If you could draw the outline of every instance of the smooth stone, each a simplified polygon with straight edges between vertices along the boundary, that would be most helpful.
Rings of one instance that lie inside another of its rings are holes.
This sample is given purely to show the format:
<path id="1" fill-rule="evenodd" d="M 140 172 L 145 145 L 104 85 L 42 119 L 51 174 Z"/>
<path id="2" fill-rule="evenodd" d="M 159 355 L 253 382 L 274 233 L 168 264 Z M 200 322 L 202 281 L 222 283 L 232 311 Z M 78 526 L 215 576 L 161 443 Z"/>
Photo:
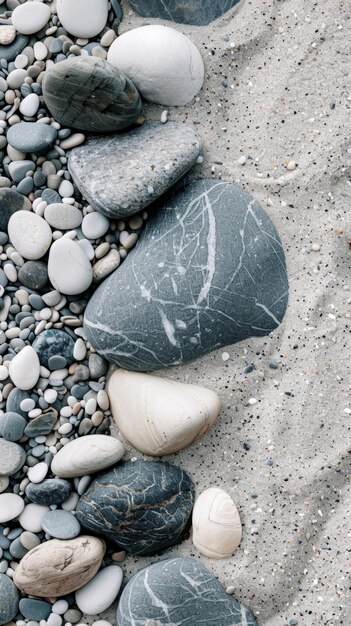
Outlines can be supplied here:
<path id="1" fill-rule="evenodd" d="M 26 401 L 31 398 L 28 393 L 19 389 L 15 387 L 9 394 L 6 403 L 6 412 L 13 412 L 17 413 L 23 417 L 27 420 L 28 418 L 27 413 L 21 409 L 21 402 Z"/>
<path id="2" fill-rule="evenodd" d="M 42 520 L 46 513 L 50 511 L 49 507 L 32 503 L 28 503 L 25 507 L 19 518 L 19 522 L 23 529 L 35 533 L 42 532 Z"/>
<path id="3" fill-rule="evenodd" d="M 16 29 L 11 25 L 1 25 L 0 28 L 0 44 L 6 46 L 12 43 L 14 40 L 17 34 Z"/>
<path id="4" fill-rule="evenodd" d="M 120 599 L 117 611 L 117 626 L 132 626 L 136 624 L 144 624 L 148 626 L 166 624 L 183 624 L 207 626 L 257 626 L 257 622 L 252 612 L 237 601 L 232 595 L 228 595 L 215 576 L 199 562 L 189 558 L 179 557 L 158 562 L 138 572 L 128 583 L 124 589 Z"/>
<path id="5" fill-rule="evenodd" d="M 44 331 L 37 336 L 32 345 L 39 357 L 41 364 L 47 368 L 49 367 L 49 358 L 58 354 L 65 358 L 68 366 L 72 364 L 74 359 L 73 357 L 73 353 L 75 342 L 73 338 L 68 333 L 63 330 L 55 329 L 51 329 Z"/>
<path id="6" fill-rule="evenodd" d="M 75 600 L 78 607 L 84 614 L 94 616 L 108 609 L 115 600 L 119 592 L 122 583 L 123 575 L 123 571 L 120 566 L 112 565 L 99 571 L 93 579 L 75 593 Z"/>
<path id="7" fill-rule="evenodd" d="M 0 477 L 6 476 L 10 476 L 17 473 L 21 469 L 25 462 L 26 458 L 26 454 L 23 448 L 19 445 L 17 443 L 9 442 L 4 439 L 0 438 Z"/>
<path id="8" fill-rule="evenodd" d="M 37 260 L 44 256 L 49 248 L 52 240 L 52 232 L 49 226 L 43 218 L 30 211 L 21 210 L 14 213 L 11 217 L 8 224 L 8 230 L 10 241 L 19 253 L 26 259 L 33 260 Z"/>
<path id="9" fill-rule="evenodd" d="M 216 349 L 251 337 L 268 335 L 277 327 L 284 317 L 288 299 L 288 281 L 284 253 L 278 234 L 272 222 L 256 201 L 246 192 L 231 184 L 216 180 L 197 181 L 169 200 L 165 209 L 157 211 L 148 218 L 138 245 L 128 255 L 121 267 L 96 290 L 86 308 L 84 326 L 88 342 L 104 357 L 127 369 L 147 371 L 190 362 Z"/>
<path id="10" fill-rule="evenodd" d="M 34 503 L 48 506 L 56 504 L 61 504 L 66 501 L 70 494 L 72 489 L 71 485 L 68 481 L 60 479 L 47 479 L 39 484 L 30 483 L 26 488 L 25 492 L 28 499 Z"/>
<path id="11" fill-rule="evenodd" d="M 180 541 L 187 525 L 194 501 L 194 486 L 188 474 L 179 467 L 165 463 L 138 460 L 124 462 L 110 470 L 99 475 L 80 499 L 76 511 L 77 517 L 83 527 L 116 543 L 122 549 L 133 554 L 144 555 L 156 554 Z"/>
<path id="12" fill-rule="evenodd" d="M 0 229 L 7 232 L 8 227 L 8 223 L 12 215 L 16 212 L 22 210 L 31 208 L 30 204 L 27 198 L 25 198 L 15 190 L 10 188 L 0 188 Z"/>
<path id="13" fill-rule="evenodd" d="M 92 206 L 104 215 L 114 218 L 125 218 L 139 211 L 154 201 L 168 189 L 194 165 L 201 149 L 201 140 L 191 128 L 171 122 L 164 126 L 156 122 L 148 122 L 130 132 L 116 136 L 90 139 L 70 153 L 69 162 L 69 170 L 76 185 Z"/>
<path id="14" fill-rule="evenodd" d="M 0 496 L 0 523 L 6 523 L 18 517 L 22 512 L 24 508 L 24 500 L 19 496 L 12 493 L 2 493 Z"/>
<path id="15" fill-rule="evenodd" d="M 66 359 L 60 355 L 54 355 L 49 358 L 48 365 L 49 370 L 54 371 L 60 369 L 62 369 L 66 367 L 67 363 Z"/>
<path id="16" fill-rule="evenodd" d="M 47 71 L 43 85 L 43 93 L 46 104 L 52 114 L 58 122 L 65 126 L 85 131 L 96 132 L 108 132 L 121 130 L 130 126 L 140 114 L 142 105 L 139 94 L 131 81 L 120 71 L 104 60 L 89 56 L 78 56 L 56 64 Z"/>
<path id="17" fill-rule="evenodd" d="M 80 38 L 92 38 L 99 34 L 106 25 L 108 14 L 108 0 L 57 0 L 57 14 L 62 25 L 71 35 Z"/>
<path id="18" fill-rule="evenodd" d="M 25 531 L 20 535 L 20 539 L 21 543 L 25 549 L 29 551 L 30 550 L 37 546 L 41 543 L 39 536 L 29 531 Z"/>
<path id="19" fill-rule="evenodd" d="M 0 418 L 0 433 L 3 438 L 8 441 L 15 442 L 20 440 L 23 435 L 27 423 L 25 418 L 18 414 L 13 412 L 7 412 L 2 416 Z"/>
<path id="20" fill-rule="evenodd" d="M 18 591 L 15 585 L 12 581 L 6 574 L 0 573 L 0 625 L 8 624 L 12 620 L 14 619 L 17 614 L 18 610 L 20 596 Z"/>
<path id="21" fill-rule="evenodd" d="M 30 467 L 27 473 L 27 476 L 31 483 L 39 484 L 40 483 L 44 480 L 48 472 L 48 467 L 47 463 L 43 462 L 39 462 L 39 463 L 34 466 L 35 467 Z"/>
<path id="22" fill-rule="evenodd" d="M 8 143 L 17 150 L 25 153 L 34 152 L 45 152 L 54 142 L 57 136 L 57 130 L 53 127 L 49 125 L 32 122 L 21 122 L 10 127 L 7 134 Z"/>
<path id="23" fill-rule="evenodd" d="M 38 261 L 28 261 L 18 270 L 18 277 L 21 284 L 31 289 L 36 291 L 41 289 L 45 287 L 47 283 L 48 279 L 47 267 L 45 263 Z"/>
<path id="24" fill-rule="evenodd" d="M 118 369 L 109 377 L 108 390 L 113 418 L 124 437 L 137 449 L 143 453 L 158 456 L 174 453 L 189 445 L 204 434 L 213 424 L 219 415 L 220 407 L 220 399 L 215 392 L 196 385 L 186 384 L 171 380 L 141 373 Z"/>
<path id="25" fill-rule="evenodd" d="M 53 460 L 51 466 L 52 473 L 61 478 L 69 478 L 83 476 L 100 471 L 118 462 L 122 457 L 124 453 L 124 446 L 119 440 L 113 437 L 105 435 L 91 435 L 73 440 L 68 443 L 58 451 Z"/>
<path id="26" fill-rule="evenodd" d="M 40 376 L 40 362 L 37 354 L 34 348 L 30 345 L 26 346 L 11 360 L 9 370 L 10 377 L 13 383 L 21 390 L 28 390 L 34 388 Z"/>
<path id="27" fill-rule="evenodd" d="M 17 587 L 26 594 L 41 597 L 61 597 L 74 591 L 86 584 L 96 573 L 101 565 L 105 550 L 105 543 L 97 538 L 83 535 L 71 540 L 62 540 L 54 539 L 46 542 L 33 549 L 22 558 L 14 574 L 14 582 Z"/>
<path id="28" fill-rule="evenodd" d="M 242 528 L 239 514 L 236 506 L 231 497 L 222 489 L 214 487 L 205 490 L 196 500 L 192 516 L 192 524 L 193 532 L 192 539 L 194 546 L 198 549 L 200 553 L 209 558 L 221 559 L 232 556 L 239 545 L 242 537 Z"/>
<path id="29" fill-rule="evenodd" d="M 19 33 L 26 35 L 30 35 L 35 33 L 42 29 L 49 21 L 51 13 L 50 7 L 42 2 L 32 1 L 34 2 L 27 2 L 16 7 L 13 11 L 11 17 L 13 25 Z"/>
<path id="30" fill-rule="evenodd" d="M 130 4 L 135 11 L 144 17 L 149 17 L 170 20 L 174 22 L 192 25 L 206 25 L 221 16 L 236 5 L 241 0 L 144 0 L 129 0 Z"/>
<path id="31" fill-rule="evenodd" d="M 75 207 L 68 204 L 58 203 L 50 204 L 45 208 L 44 215 L 45 219 L 51 227 L 56 229 L 69 230 L 79 227 L 82 221 L 83 216 L 81 211 Z"/>
<path id="32" fill-rule="evenodd" d="M 61 510 L 52 510 L 43 517 L 42 524 L 43 530 L 52 537 L 59 539 L 72 539 L 78 536 L 81 528 L 79 522 L 73 514 L 67 511 Z"/>
<path id="33" fill-rule="evenodd" d="M 96 212 L 92 212 L 84 216 L 82 223 L 82 231 L 85 237 L 94 240 L 99 238 L 103 236 L 108 231 L 110 224 L 109 219 L 100 213 Z"/>
<path id="34" fill-rule="evenodd" d="M 49 603 L 41 600 L 37 600 L 33 598 L 22 598 L 19 603 L 19 609 L 22 614 L 26 619 L 33 620 L 38 622 L 41 620 L 46 620 L 51 613 L 51 609 L 52 605 Z"/>
<path id="35" fill-rule="evenodd" d="M 57 420 L 56 414 L 52 413 L 43 413 L 37 417 L 30 420 L 30 421 L 25 428 L 24 433 L 27 437 L 36 437 L 46 435 L 52 432 L 54 426 Z"/>
<path id="36" fill-rule="evenodd" d="M 29 41 L 28 36 L 23 35 L 19 34 L 11 44 L 7 45 L 0 45 L 0 58 L 5 60 L 8 62 L 14 61 L 18 54 L 20 54 L 27 45 Z"/>
<path id="37" fill-rule="evenodd" d="M 9 172 L 11 177 L 15 183 L 20 183 L 25 177 L 27 172 L 31 171 L 35 171 L 36 167 L 34 162 L 29 160 L 20 160 L 16 161 L 12 161 L 8 166 Z"/>
<path id="38" fill-rule="evenodd" d="M 142 98 L 150 102 L 167 106 L 176 106 L 189 104 L 202 88 L 204 77 L 204 65 L 200 52 L 190 39 L 181 33 L 171 28 L 160 25 L 148 25 L 133 29 L 119 36 L 110 46 L 107 59 L 113 66 L 124 72 L 133 83 L 139 92 Z"/>
<path id="39" fill-rule="evenodd" d="M 50 249 L 48 264 L 48 273 L 50 281 L 53 287 L 61 293 L 67 295 L 76 295 L 82 293 L 88 289 L 91 284 L 93 276 L 91 264 L 82 250 L 76 242 L 66 238 L 61 238 L 54 242 Z"/>
<path id="40" fill-rule="evenodd" d="M 23 99 L 20 105 L 19 109 L 22 114 L 23 115 L 30 118 L 35 116 L 39 108 L 40 104 L 39 96 L 35 93 L 31 93 Z M 26 135 L 26 130 L 25 133 Z"/>

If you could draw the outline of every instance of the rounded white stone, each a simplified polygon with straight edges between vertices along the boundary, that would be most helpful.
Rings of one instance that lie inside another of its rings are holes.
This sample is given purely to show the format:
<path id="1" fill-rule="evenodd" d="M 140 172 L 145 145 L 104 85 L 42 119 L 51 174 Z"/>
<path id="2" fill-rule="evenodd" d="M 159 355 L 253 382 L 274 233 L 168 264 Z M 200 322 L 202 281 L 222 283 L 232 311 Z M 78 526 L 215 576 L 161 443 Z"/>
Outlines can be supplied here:
<path id="1" fill-rule="evenodd" d="M 76 242 L 66 238 L 61 238 L 53 243 L 50 250 L 48 264 L 48 273 L 50 281 L 54 288 L 63 294 L 70 295 L 75 295 L 84 292 L 91 284 L 93 275 L 91 265 L 87 257 Z"/>
<path id="2" fill-rule="evenodd" d="M 210 390 L 196 385 L 186 384 L 152 375 L 118 369 L 111 376 L 108 386 L 108 393 L 113 417 L 118 427 L 126 439 L 138 450 L 150 455 L 159 456 L 175 452 L 189 445 L 208 430 L 218 417 L 220 409 L 220 401 L 218 395 Z"/>
<path id="3" fill-rule="evenodd" d="M 23 348 L 12 360 L 10 363 L 9 370 L 10 377 L 15 386 L 22 390 L 28 390 L 33 388 L 36 384 L 40 375 L 40 362 L 37 354 L 33 347 L 28 345 Z"/>
<path id="4" fill-rule="evenodd" d="M 67 180 L 63 180 L 60 185 L 58 191 L 61 196 L 61 197 L 68 198 L 72 197 L 74 194 L 74 188 L 73 184 L 69 181 Z"/>
<path id="5" fill-rule="evenodd" d="M 79 227 L 82 221 L 82 212 L 78 209 L 68 204 L 60 203 L 54 203 L 46 206 L 44 213 L 45 220 L 54 228 L 62 230 L 69 230 Z"/>
<path id="6" fill-rule="evenodd" d="M 12 23 L 16 30 L 20 33 L 29 35 L 37 32 L 43 28 L 46 25 L 50 18 L 51 12 L 50 7 L 42 2 L 26 2 L 18 6 L 13 10 L 11 18 L 12 18 Z"/>
<path id="7" fill-rule="evenodd" d="M 34 466 L 29 468 L 27 476 L 32 483 L 36 483 L 37 484 L 43 481 L 47 474 L 49 469 L 47 464 L 43 462 L 40 462 Z"/>
<path id="8" fill-rule="evenodd" d="M 122 457 L 124 453 L 124 446 L 118 439 L 105 435 L 90 435 L 71 441 L 59 450 L 52 462 L 51 467 L 52 473 L 61 478 L 68 478 L 84 476 L 101 470 L 117 463 Z"/>
<path id="9" fill-rule="evenodd" d="M 19 516 L 22 512 L 24 508 L 24 500 L 19 496 L 12 493 L 2 493 L 0 496 L 0 523 L 5 523 L 10 521 Z"/>
<path id="10" fill-rule="evenodd" d="M 67 601 L 63 599 L 61 599 L 57 601 L 52 605 L 52 612 L 60 615 L 64 614 L 69 608 L 69 605 Z"/>
<path id="11" fill-rule="evenodd" d="M 84 613 L 88 615 L 96 615 L 104 611 L 110 607 L 118 595 L 122 582 L 123 576 L 123 572 L 120 566 L 111 565 L 99 571 L 92 580 L 83 587 L 75 592 L 75 598 L 78 608 Z"/>
<path id="12" fill-rule="evenodd" d="M 80 361 L 84 359 L 86 355 L 86 345 L 83 339 L 82 338 L 78 338 L 75 343 L 73 351 L 73 355 L 75 360 Z"/>
<path id="13" fill-rule="evenodd" d="M 15 69 L 8 75 L 7 79 L 7 83 L 9 88 L 12 89 L 19 89 L 23 83 L 25 78 L 28 76 L 27 71 L 24 69 Z"/>
<path id="14" fill-rule="evenodd" d="M 44 391 L 44 400 L 49 404 L 53 404 L 56 400 L 58 395 L 56 390 L 51 388 L 49 388 Z"/>
<path id="15" fill-rule="evenodd" d="M 7 476 L 0 476 L 0 494 L 8 488 L 9 484 L 9 477 Z"/>
<path id="16" fill-rule="evenodd" d="M 34 117 L 39 109 L 40 103 L 39 96 L 35 93 L 31 93 L 23 99 L 20 105 L 20 112 L 25 116 L 30 117 Z"/>
<path id="17" fill-rule="evenodd" d="M 108 0 L 57 0 L 57 14 L 62 25 L 72 36 L 83 38 L 90 38 L 95 36 L 101 32 L 106 25 L 108 14 Z"/>
<path id="18" fill-rule="evenodd" d="M 101 237 L 108 231 L 109 227 L 109 219 L 103 215 L 97 212 L 93 212 L 87 214 L 83 219 L 81 227 L 84 235 L 86 237 L 89 239 L 97 239 Z"/>
<path id="19" fill-rule="evenodd" d="M 194 544 L 201 554 L 210 558 L 220 559 L 230 557 L 239 545 L 242 537 L 242 526 L 237 508 L 231 497 L 222 489 L 214 487 L 206 490 L 199 496 L 195 503 L 193 511 L 192 520 L 193 533 L 192 538 Z"/>
<path id="20" fill-rule="evenodd" d="M 24 509 L 19 518 L 19 522 L 23 529 L 35 533 L 42 532 L 42 520 L 45 514 L 50 511 L 50 508 L 47 506 L 31 503 L 26 505 Z"/>
<path id="21" fill-rule="evenodd" d="M 36 60 L 43 60 L 47 57 L 48 53 L 48 49 L 47 48 L 41 41 L 37 41 L 34 45 L 33 49 L 34 51 L 34 55 Z"/>
<path id="22" fill-rule="evenodd" d="M 9 237 L 12 244 L 16 249 L 25 259 L 34 260 L 40 259 L 47 251 L 52 240 L 52 232 L 49 226 L 43 218 L 30 211 L 24 210 L 19 210 L 14 213 L 9 220 L 8 229 Z"/>
<path id="23" fill-rule="evenodd" d="M 149 25 L 133 29 L 119 36 L 112 44 L 109 50 L 107 61 L 124 72 L 133 82 L 144 99 L 154 103 L 168 106 L 187 105 L 200 90 L 204 80 L 204 65 L 199 51 L 190 39 L 181 33 L 169 27 L 158 25 Z"/>

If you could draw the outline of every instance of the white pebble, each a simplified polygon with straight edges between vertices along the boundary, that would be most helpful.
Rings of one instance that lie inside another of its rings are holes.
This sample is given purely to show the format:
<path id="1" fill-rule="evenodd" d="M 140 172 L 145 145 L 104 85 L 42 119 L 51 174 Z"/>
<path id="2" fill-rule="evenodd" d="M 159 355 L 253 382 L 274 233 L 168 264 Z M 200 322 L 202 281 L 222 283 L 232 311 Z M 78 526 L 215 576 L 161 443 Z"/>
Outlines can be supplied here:
<path id="1" fill-rule="evenodd" d="M 63 599 L 61 599 L 57 601 L 52 605 L 52 612 L 61 615 L 65 613 L 69 608 L 69 605 L 67 601 Z"/>
<path id="2" fill-rule="evenodd" d="M 295 161 L 291 160 L 292 161 L 289 161 L 286 167 L 287 167 L 287 170 L 291 171 L 295 170 L 296 166 L 296 165 Z"/>
<path id="3" fill-rule="evenodd" d="M 49 21 L 51 12 L 50 7 L 42 2 L 34 2 L 26 2 L 16 7 L 15 8 L 12 13 L 12 23 L 18 32 L 26 35 L 30 35 L 35 33 L 42 29 L 47 23 Z"/>
<path id="4" fill-rule="evenodd" d="M 31 93 L 23 99 L 20 105 L 20 112 L 24 115 L 28 117 L 34 117 L 37 112 L 39 108 L 40 104 L 39 96 L 35 93 Z"/>
<path id="5" fill-rule="evenodd" d="M 87 214 L 83 219 L 81 226 L 84 236 L 90 239 L 97 239 L 103 236 L 108 231 L 109 227 L 109 220 L 103 215 L 97 212 L 93 212 Z"/>
<path id="6" fill-rule="evenodd" d="M 26 505 L 21 515 L 20 514 L 19 522 L 23 529 L 35 533 L 41 532 L 42 528 L 42 520 L 45 514 L 50 511 L 50 507 L 31 503 Z"/>
<path id="7" fill-rule="evenodd" d="M 47 626 L 61 626 L 63 620 L 60 614 L 52 612 L 49 616 L 46 623 L 47 623 Z"/>
<path id="8" fill-rule="evenodd" d="M 254 405 L 259 401 L 255 398 L 250 398 L 248 402 L 249 404 L 250 405 Z"/>
<path id="9" fill-rule="evenodd" d="M 244 165 L 246 162 L 246 157 L 243 155 L 238 158 L 237 163 L 240 165 Z"/>
<path id="10" fill-rule="evenodd" d="M 56 400 L 58 395 L 56 390 L 49 388 L 44 391 L 44 400 L 49 404 L 53 404 Z"/>
<path id="11" fill-rule="evenodd" d="M 39 463 L 33 467 L 29 468 L 27 476 L 31 482 L 36 484 L 42 482 L 46 476 L 49 468 L 47 464 L 43 462 Z"/>

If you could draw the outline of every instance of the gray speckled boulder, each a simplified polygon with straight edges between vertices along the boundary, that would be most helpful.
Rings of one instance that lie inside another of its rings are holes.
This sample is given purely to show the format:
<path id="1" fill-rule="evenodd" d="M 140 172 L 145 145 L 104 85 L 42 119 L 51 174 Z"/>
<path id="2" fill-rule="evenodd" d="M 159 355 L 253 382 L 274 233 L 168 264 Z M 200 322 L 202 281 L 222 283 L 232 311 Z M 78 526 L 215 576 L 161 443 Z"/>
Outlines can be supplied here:
<path id="1" fill-rule="evenodd" d="M 133 83 L 120 71 L 104 60 L 89 56 L 79 56 L 55 64 L 46 74 L 43 86 L 43 93 L 46 105 L 57 121 L 66 126 L 81 130 L 95 132 L 108 132 L 124 129 L 131 125 L 139 116 L 141 109 L 141 102 L 140 97 Z"/>
<path id="2" fill-rule="evenodd" d="M 12 581 L 8 576 L 4 574 L 0 574 L 0 625 L 6 624 L 12 620 L 16 615 L 18 611 L 19 600 L 20 598 L 19 592 L 16 587 Z"/>
<path id="3" fill-rule="evenodd" d="M 184 193 L 178 194 L 148 220 L 139 242 L 120 268 L 99 287 L 88 304 L 85 314 L 85 328 L 88 340 L 101 355 L 127 369 L 146 371 L 189 362 L 213 350 L 253 336 L 267 335 L 276 328 L 284 317 L 288 298 L 288 283 L 284 253 L 277 231 L 269 218 L 259 205 L 249 194 L 230 184 L 215 180 L 193 182 Z"/>
<path id="4" fill-rule="evenodd" d="M 93 207 L 108 217 L 125 218 L 149 205 L 168 189 L 192 167 L 200 152 L 201 140 L 191 128 L 174 123 L 162 124 L 155 122 L 148 122 L 130 132 L 112 137 L 93 138 L 71 151 L 69 159 L 69 170 L 75 183 L 83 195 Z"/>
<path id="5" fill-rule="evenodd" d="M 147 17 L 159 18 L 181 23 L 196 25 L 206 25 L 222 15 L 237 4 L 241 0 L 129 0 L 130 5 L 142 16 Z"/>
<path id="6" fill-rule="evenodd" d="M 173 626 L 177 625 L 190 626 L 257 626 L 257 622 L 252 612 L 239 603 L 233 596 L 228 595 L 215 576 L 199 562 L 189 558 L 175 558 L 156 563 L 138 572 L 126 586 L 121 596 L 117 612 L 117 626 L 132 626 L 138 624 L 148 626 Z"/>
<path id="7" fill-rule="evenodd" d="M 100 475 L 93 482 L 85 494 L 80 498 L 76 512 L 77 518 L 84 528 L 111 540 L 132 554 L 147 555 L 155 554 L 180 541 L 189 519 L 194 501 L 194 486 L 188 474 L 179 467 L 167 463 L 152 461 L 127 461 Z"/>

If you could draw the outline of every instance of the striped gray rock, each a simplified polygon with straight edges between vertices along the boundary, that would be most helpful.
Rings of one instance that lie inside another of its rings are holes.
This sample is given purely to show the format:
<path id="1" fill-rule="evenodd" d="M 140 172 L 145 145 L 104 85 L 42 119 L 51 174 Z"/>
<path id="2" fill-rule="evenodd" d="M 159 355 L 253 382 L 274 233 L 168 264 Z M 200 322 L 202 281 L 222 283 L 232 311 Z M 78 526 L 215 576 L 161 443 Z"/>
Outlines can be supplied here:
<path id="1" fill-rule="evenodd" d="M 88 340 L 101 355 L 127 369 L 146 371 L 189 362 L 215 349 L 255 336 L 265 336 L 277 327 L 284 317 L 288 298 L 288 283 L 284 253 L 277 231 L 268 216 L 250 195 L 233 185 L 217 180 L 197 181 L 167 202 L 164 207 L 149 218 L 139 242 L 120 267 L 96 290 L 85 311 L 85 329 Z"/>
<path id="2" fill-rule="evenodd" d="M 135 11 L 145 17 L 159 18 L 181 23 L 196 25 L 206 25 L 222 15 L 237 4 L 241 0 L 128 0 Z"/>
<path id="3" fill-rule="evenodd" d="M 52 114 L 58 122 L 66 126 L 85 131 L 98 132 L 110 132 L 124 129 L 130 126 L 139 116 L 141 109 L 141 102 L 139 94 L 130 80 L 120 71 L 104 60 L 89 56 L 78 56 L 55 64 L 45 75 L 43 86 L 43 93 L 46 104 Z"/>
<path id="4" fill-rule="evenodd" d="M 179 542 L 187 525 L 194 501 L 194 486 L 188 474 L 179 467 L 166 463 L 139 460 L 134 462 L 129 461 L 121 463 L 112 469 L 99 475 L 78 502 L 76 513 L 77 518 L 83 527 L 116 543 L 121 548 L 133 554 L 144 555 L 155 554 Z"/>
<path id="5" fill-rule="evenodd" d="M 121 596 L 117 612 L 117 626 L 132 626 L 138 624 L 161 626 L 172 625 L 193 626 L 197 624 L 204 626 L 257 626 L 257 622 L 252 612 L 241 604 L 232 596 L 227 594 L 214 575 L 199 562 L 189 558 L 181 557 L 158 562 L 138 572 L 127 584 Z"/>

